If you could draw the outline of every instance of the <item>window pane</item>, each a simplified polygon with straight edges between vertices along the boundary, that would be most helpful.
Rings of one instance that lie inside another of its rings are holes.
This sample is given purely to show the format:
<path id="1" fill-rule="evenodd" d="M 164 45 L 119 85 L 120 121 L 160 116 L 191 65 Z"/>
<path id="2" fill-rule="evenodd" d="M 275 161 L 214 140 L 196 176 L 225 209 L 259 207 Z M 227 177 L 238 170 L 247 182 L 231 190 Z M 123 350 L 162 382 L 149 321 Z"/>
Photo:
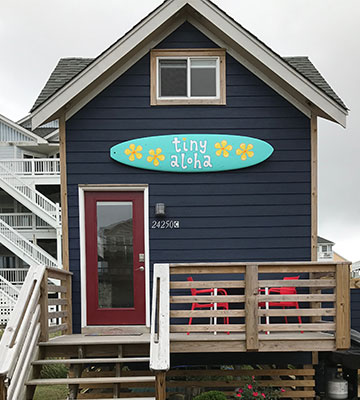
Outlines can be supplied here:
<path id="1" fill-rule="evenodd" d="M 187 96 L 187 60 L 159 60 L 160 72 L 160 97 L 176 97 L 180 96 L 185 97 Z"/>
<path id="2" fill-rule="evenodd" d="M 216 97 L 216 68 L 200 67 L 191 68 L 191 96 L 203 96 L 209 97 L 211 96 Z"/>
<path id="3" fill-rule="evenodd" d="M 100 308 L 128 308 L 134 306 L 133 281 L 133 214 L 131 202 L 97 202 L 97 224 L 98 258 L 98 300 Z"/>
<path id="4" fill-rule="evenodd" d="M 191 68 L 216 68 L 216 59 L 191 59 Z"/>

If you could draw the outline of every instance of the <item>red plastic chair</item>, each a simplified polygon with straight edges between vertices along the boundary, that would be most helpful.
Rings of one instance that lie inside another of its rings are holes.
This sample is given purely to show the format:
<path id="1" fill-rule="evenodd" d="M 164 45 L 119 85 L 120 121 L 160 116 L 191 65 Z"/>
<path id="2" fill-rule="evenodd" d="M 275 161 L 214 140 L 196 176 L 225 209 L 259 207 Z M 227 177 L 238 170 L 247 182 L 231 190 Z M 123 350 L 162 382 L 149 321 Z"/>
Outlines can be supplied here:
<path id="1" fill-rule="evenodd" d="M 269 288 L 268 293 L 271 294 L 289 295 L 293 295 L 297 294 L 296 288 L 294 287 L 281 287 L 279 288 Z M 283 309 L 288 308 L 294 307 L 299 310 L 299 305 L 297 301 L 285 301 L 283 302 L 268 302 L 269 307 L 282 307 Z M 284 277 L 283 280 L 298 280 L 300 276 L 296 276 L 294 277 Z M 260 304 L 259 302 L 259 307 L 265 307 L 265 303 L 261 302 Z M 299 324 L 303 324 L 300 316 L 298 316 L 298 320 Z M 287 316 L 284 316 L 286 324 L 287 322 L 288 324 Z M 265 291 L 265 289 L 260 289 L 261 293 Z"/>
<path id="2" fill-rule="evenodd" d="M 192 296 L 196 296 L 200 294 L 209 294 L 213 295 L 215 290 L 216 289 L 201 289 L 199 290 L 194 288 L 190 288 Z M 214 308 L 214 303 L 203 304 L 201 303 L 192 303 L 191 311 L 195 310 L 196 308 L 201 309 L 206 308 L 210 308 L 210 309 Z M 217 309 L 221 308 L 226 310 L 230 310 L 229 309 L 228 303 L 217 303 Z M 218 288 L 217 293 L 221 295 L 227 295 L 227 293 L 225 289 Z M 224 324 L 229 324 L 229 317 L 224 317 Z M 188 276 L 187 281 L 193 282 L 193 278 Z M 192 316 L 191 318 L 190 316 L 188 325 L 190 326 L 192 323 Z M 190 332 L 187 332 L 188 336 Z M 229 334 L 229 332 L 226 333 Z"/>

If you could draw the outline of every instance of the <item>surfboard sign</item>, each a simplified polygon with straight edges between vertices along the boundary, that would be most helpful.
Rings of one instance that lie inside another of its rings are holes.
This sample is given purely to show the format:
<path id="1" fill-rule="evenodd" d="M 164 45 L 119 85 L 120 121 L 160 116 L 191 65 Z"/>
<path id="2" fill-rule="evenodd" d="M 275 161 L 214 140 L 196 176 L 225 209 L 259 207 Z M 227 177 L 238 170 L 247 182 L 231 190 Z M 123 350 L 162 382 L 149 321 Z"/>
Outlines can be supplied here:
<path id="1" fill-rule="evenodd" d="M 111 158 L 123 164 L 133 167 L 150 170 L 183 173 L 194 173 L 224 171 L 245 168 L 261 163 L 271 156 L 274 150 L 270 143 L 254 138 L 234 135 L 200 134 L 179 134 L 175 135 L 153 136 L 126 141 L 111 147 L 110 152 Z"/>

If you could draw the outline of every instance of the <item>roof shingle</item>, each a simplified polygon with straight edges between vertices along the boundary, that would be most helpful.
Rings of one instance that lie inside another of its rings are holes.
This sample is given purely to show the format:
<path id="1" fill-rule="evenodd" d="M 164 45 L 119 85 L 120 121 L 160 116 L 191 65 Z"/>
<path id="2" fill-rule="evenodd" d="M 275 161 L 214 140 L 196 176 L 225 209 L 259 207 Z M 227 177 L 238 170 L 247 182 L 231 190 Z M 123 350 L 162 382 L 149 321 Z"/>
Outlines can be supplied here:
<path id="1" fill-rule="evenodd" d="M 95 59 L 93 58 L 63 58 L 60 59 L 30 111 L 32 112 L 52 96 L 56 92 L 82 71 Z M 309 59 L 308 57 L 302 56 L 298 57 L 282 57 L 283 60 L 327 95 L 343 108 L 347 110 L 347 107 L 322 76 Z"/>

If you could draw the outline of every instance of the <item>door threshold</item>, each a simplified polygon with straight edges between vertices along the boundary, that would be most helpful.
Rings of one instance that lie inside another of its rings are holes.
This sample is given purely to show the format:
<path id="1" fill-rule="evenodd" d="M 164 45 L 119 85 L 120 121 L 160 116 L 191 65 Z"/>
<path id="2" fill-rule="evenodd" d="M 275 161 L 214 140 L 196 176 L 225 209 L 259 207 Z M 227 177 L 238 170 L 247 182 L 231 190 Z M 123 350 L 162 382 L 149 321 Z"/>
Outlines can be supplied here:
<path id="1" fill-rule="evenodd" d="M 143 334 L 150 333 L 150 328 L 144 325 L 137 325 L 121 326 L 117 325 L 111 326 L 108 325 L 104 326 L 90 326 L 82 327 L 82 334 L 87 335 L 95 335 L 104 336 L 109 335 L 114 336 L 119 335 L 123 336 L 124 335 L 130 335 L 139 336 Z"/>

